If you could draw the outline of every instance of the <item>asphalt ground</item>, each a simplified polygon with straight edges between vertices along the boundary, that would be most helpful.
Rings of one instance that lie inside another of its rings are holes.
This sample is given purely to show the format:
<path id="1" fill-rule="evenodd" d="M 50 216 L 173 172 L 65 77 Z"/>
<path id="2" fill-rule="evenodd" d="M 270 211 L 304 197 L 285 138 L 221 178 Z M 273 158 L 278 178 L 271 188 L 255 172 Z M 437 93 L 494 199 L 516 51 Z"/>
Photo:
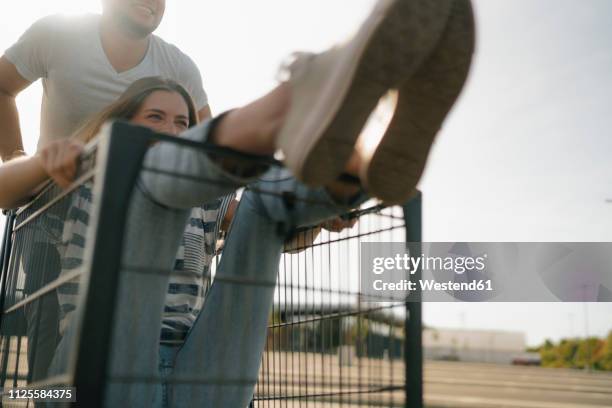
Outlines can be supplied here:
<path id="1" fill-rule="evenodd" d="M 426 361 L 424 369 L 424 397 L 427 408 L 612 408 L 612 373 L 590 372 L 576 370 L 455 362 Z M 340 365 L 337 356 L 323 356 L 312 353 L 276 353 L 265 354 L 257 394 L 260 399 L 255 407 L 362 407 L 367 406 L 404 407 L 404 362 L 372 359 L 354 359 L 351 365 Z"/>

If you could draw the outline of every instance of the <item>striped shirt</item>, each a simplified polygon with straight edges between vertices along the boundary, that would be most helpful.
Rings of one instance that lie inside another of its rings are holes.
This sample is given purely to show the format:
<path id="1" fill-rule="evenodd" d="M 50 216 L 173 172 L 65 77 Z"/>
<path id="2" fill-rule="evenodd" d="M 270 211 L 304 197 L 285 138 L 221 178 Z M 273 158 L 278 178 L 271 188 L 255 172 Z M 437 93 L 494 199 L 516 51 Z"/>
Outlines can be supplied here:
<path id="1" fill-rule="evenodd" d="M 181 344 L 194 323 L 203 306 L 205 294 L 210 284 L 210 269 L 215 253 L 216 242 L 219 235 L 219 228 L 230 204 L 236 198 L 234 193 L 204 205 L 192 209 L 176 257 L 173 270 L 170 274 L 162 321 L 162 329 L 160 335 L 160 342 L 166 344 Z M 61 274 L 69 273 L 82 265 L 86 232 L 88 227 L 90 210 L 92 202 L 92 185 L 89 183 L 82 186 L 73 194 L 72 203 L 68 211 L 63 230 L 62 267 Z M 76 307 L 78 292 L 78 280 L 75 279 L 59 287 L 57 292 L 60 306 L 60 334 L 64 332 L 69 321 L 69 317 Z"/>
<path id="2" fill-rule="evenodd" d="M 182 343 L 195 321 L 203 306 L 205 293 L 210 283 L 210 267 L 216 252 L 215 249 L 220 225 L 229 205 L 233 199 L 233 194 L 198 208 L 192 208 L 175 261 L 173 273 L 171 275 L 163 315 L 160 342 L 165 343 Z"/>

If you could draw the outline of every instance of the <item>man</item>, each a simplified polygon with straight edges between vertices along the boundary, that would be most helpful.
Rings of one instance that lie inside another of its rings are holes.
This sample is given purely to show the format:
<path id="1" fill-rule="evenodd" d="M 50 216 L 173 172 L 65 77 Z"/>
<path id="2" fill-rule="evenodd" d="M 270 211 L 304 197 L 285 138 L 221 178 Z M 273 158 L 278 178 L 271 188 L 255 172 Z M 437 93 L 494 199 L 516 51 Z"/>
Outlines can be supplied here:
<path id="1" fill-rule="evenodd" d="M 44 90 L 41 114 L 41 125 L 38 149 L 56 140 L 70 136 L 83 121 L 115 100 L 132 82 L 143 77 L 160 76 L 175 80 L 185 86 L 195 99 L 200 119 L 207 119 L 211 115 L 199 70 L 190 58 L 177 48 L 152 34 L 161 22 L 165 9 L 165 0 L 103 0 L 103 14 L 78 17 L 49 16 L 38 21 L 0 58 L 0 156 L 3 162 L 24 154 L 15 99 L 18 94 L 36 80 L 42 78 Z"/>
<path id="2" fill-rule="evenodd" d="M 50 16 L 37 21 L 22 36 L 0 59 L 0 159 L 5 161 L 25 155 L 15 100 L 17 95 L 35 81 L 42 78 L 44 91 L 42 101 L 40 135 L 38 142 L 38 150 L 58 140 L 68 137 L 88 118 L 116 100 L 121 93 L 134 81 L 144 77 L 159 76 L 175 80 L 186 88 L 194 98 L 200 120 L 211 116 L 200 73 L 194 62 L 177 48 L 152 34 L 161 22 L 165 9 L 165 0 L 103 0 L 103 14 L 78 17 Z M 44 378 L 56 346 L 58 305 L 54 296 L 48 296 L 25 307 L 29 342 L 28 359 L 30 381 Z M 60 259 L 55 242 L 51 242 L 44 234 L 37 234 L 31 247 L 22 254 L 26 269 L 26 293 L 32 293 L 57 277 L 60 270 Z"/>

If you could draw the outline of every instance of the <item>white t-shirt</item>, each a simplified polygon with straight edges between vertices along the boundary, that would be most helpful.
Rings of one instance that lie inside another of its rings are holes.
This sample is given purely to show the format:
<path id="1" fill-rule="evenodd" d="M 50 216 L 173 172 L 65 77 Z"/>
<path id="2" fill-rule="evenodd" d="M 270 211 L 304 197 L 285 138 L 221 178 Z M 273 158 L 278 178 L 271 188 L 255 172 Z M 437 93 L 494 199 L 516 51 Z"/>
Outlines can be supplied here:
<path id="1" fill-rule="evenodd" d="M 198 111 L 208 104 L 200 73 L 195 63 L 175 46 L 167 43 L 156 36 L 152 36 L 145 57 L 137 66 L 127 71 L 119 73 L 113 68 L 102 47 L 99 31 L 101 15 L 88 15 L 73 17 L 55 15 L 44 18 L 33 24 L 12 47 L 5 51 L 5 55 L 23 77 L 32 82 L 42 77 L 44 91 L 42 103 L 40 136 L 38 144 L 39 149 L 50 141 L 69 136 L 86 120 L 116 100 L 129 85 L 140 78 L 158 76 L 175 80 L 186 88 L 192 95 Z"/>

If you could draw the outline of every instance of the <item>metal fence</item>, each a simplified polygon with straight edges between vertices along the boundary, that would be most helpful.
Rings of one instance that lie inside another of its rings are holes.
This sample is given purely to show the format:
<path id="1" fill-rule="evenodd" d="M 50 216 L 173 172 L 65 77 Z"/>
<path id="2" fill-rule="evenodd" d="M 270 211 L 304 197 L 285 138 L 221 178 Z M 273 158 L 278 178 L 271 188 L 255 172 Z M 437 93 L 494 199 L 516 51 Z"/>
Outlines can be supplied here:
<path id="1" fill-rule="evenodd" d="M 237 156 L 236 152 L 154 134 L 148 130 L 115 123 L 84 156 L 79 176 L 73 186 L 63 191 L 51 184 L 26 207 L 8 214 L 2 249 L 0 292 L 0 379 L 4 390 L 17 387 L 35 388 L 73 384 L 77 390 L 77 406 L 90 407 L 101 406 L 106 387 L 113 379 L 109 370 L 113 324 L 120 275 L 126 273 L 126 265 L 122 264 L 126 223 L 132 191 L 141 171 L 164 172 L 157 169 L 142 169 L 143 157 L 153 141 L 179 144 L 189 149 L 207 150 L 211 154 Z M 403 207 L 386 208 L 371 202 L 342 216 L 358 220 L 353 228 L 333 234 L 316 226 L 301 228 L 291 247 L 287 247 L 279 266 L 274 299 L 259 376 L 251 407 L 342 407 L 391 406 L 422 407 L 422 377 L 421 316 L 418 292 L 411 303 L 381 298 L 378 303 L 365 302 L 360 292 L 358 267 L 360 243 L 370 241 L 421 242 L 421 201 L 419 196 Z M 57 349 L 62 341 L 70 352 L 60 371 L 51 369 L 58 361 Z M 74 201 L 88 199 L 93 203 L 89 215 L 75 211 Z M 60 296 L 78 298 L 75 309 L 63 310 Z M 65 316 L 75 328 L 76 336 L 66 336 Z M 83 249 L 83 257 L 71 257 L 70 246 Z M 130 382 L 153 381 L 157 378 L 131 378 Z M 9 402 L 3 397 L 3 406 L 27 406 Z M 289 190 L 281 195 L 294 198 Z M 237 154 L 247 160 L 257 159 Z M 202 177 L 198 182 L 211 182 Z"/>
<path id="2" fill-rule="evenodd" d="M 68 386 L 73 384 L 73 376 L 69 373 L 49 374 L 49 367 L 61 338 L 59 322 L 61 313 L 58 296 L 78 296 L 78 286 L 86 272 L 82 265 L 82 260 L 65 258 L 65 246 L 78 240 L 79 247 L 86 247 L 84 231 L 73 230 L 65 227 L 68 222 L 75 222 L 80 214 L 70 213 L 71 205 L 83 191 L 88 191 L 94 181 L 96 169 L 96 146 L 91 146 L 83 155 L 77 179 L 69 189 L 63 190 L 52 184 L 47 184 L 34 200 L 18 210 L 8 212 L 2 247 L 2 274 L 0 280 L 0 305 L 2 309 L 0 316 L 0 379 L 3 391 L 26 387 L 36 389 L 48 386 Z M 8 400 L 3 392 L 2 406 L 34 406 L 32 402 Z M 81 315 L 81 307 L 73 313 Z M 65 231 L 72 231 L 68 236 Z"/>

